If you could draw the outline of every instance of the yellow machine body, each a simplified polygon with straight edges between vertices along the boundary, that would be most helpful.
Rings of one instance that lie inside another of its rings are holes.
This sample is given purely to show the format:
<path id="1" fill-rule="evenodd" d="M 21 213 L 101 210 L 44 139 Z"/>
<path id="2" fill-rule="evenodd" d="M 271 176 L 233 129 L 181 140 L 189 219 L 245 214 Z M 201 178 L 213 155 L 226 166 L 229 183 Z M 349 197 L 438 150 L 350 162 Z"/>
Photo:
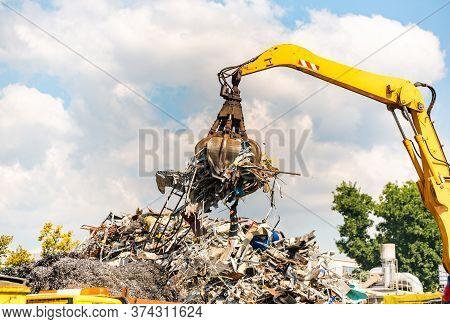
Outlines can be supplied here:
<path id="1" fill-rule="evenodd" d="M 434 217 L 439 227 L 443 245 L 443 264 L 446 270 L 450 273 L 450 254 L 449 247 L 450 225 L 450 180 L 449 167 L 440 142 L 427 110 L 421 93 L 416 86 L 409 81 L 404 79 L 371 73 L 320 57 L 300 46 L 288 44 L 282 44 L 273 47 L 251 60 L 237 67 L 239 77 L 276 67 L 285 67 L 292 68 L 380 102 L 386 104 L 391 111 L 400 110 L 407 115 L 414 127 L 415 133 L 414 140 L 417 144 L 419 149 L 419 157 L 413 152 L 413 141 L 404 137 L 403 142 L 419 178 L 417 184 L 425 205 Z"/>

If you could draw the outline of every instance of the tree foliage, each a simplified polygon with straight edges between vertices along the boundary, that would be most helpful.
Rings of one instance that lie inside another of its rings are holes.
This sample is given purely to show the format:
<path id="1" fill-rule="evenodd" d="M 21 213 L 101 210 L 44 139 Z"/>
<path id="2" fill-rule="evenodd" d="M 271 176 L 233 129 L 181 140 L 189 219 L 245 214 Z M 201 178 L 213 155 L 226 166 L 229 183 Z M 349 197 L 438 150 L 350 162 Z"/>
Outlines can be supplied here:
<path id="1" fill-rule="evenodd" d="M 379 201 L 373 213 L 382 220 L 377 226 L 380 241 L 384 243 L 395 243 L 396 247 L 398 263 L 401 271 L 412 273 L 419 277 L 426 288 L 431 289 L 438 285 L 438 266 L 441 262 L 442 248 L 442 244 L 438 227 L 433 217 L 424 206 L 419 192 L 415 183 L 410 181 L 401 186 L 388 182 L 383 191 Z"/>
<path id="2" fill-rule="evenodd" d="M 5 261 L 5 266 L 8 267 L 13 267 L 20 266 L 24 264 L 30 263 L 34 261 L 34 259 L 31 253 L 30 253 L 25 249 L 24 249 L 19 245 L 16 250 L 8 252 L 8 256 Z"/>
<path id="3" fill-rule="evenodd" d="M 438 266 L 441 262 L 442 245 L 438 228 L 433 217 L 424 206 L 415 183 L 409 181 L 401 185 L 388 183 L 384 188 L 378 202 L 374 201 L 369 195 L 362 193 L 356 184 L 343 182 L 335 189 L 332 208 L 344 216 L 344 224 L 339 227 L 340 239 L 336 243 L 340 251 L 355 259 L 365 271 L 380 265 L 379 256 L 379 246 L 384 243 L 395 243 L 399 268 L 400 272 L 409 272 L 417 276 L 423 284 L 426 291 L 435 288 L 438 283 Z M 375 226 L 371 215 L 376 217 L 379 222 Z M 369 235 L 371 231 L 373 238 Z"/>
<path id="4" fill-rule="evenodd" d="M 13 236 L 5 235 L 0 235 L 0 269 L 2 266 L 2 261 L 8 254 L 9 250 L 9 246 L 13 239 Z"/>
<path id="5" fill-rule="evenodd" d="M 72 231 L 64 232 L 62 230 L 62 226 L 60 225 L 53 226 L 52 222 L 48 222 L 44 224 L 38 239 L 41 243 L 41 255 L 42 257 L 60 252 L 69 252 L 76 247 L 79 243 L 79 241 L 73 241 L 72 237 L 73 233 Z"/>
<path id="6" fill-rule="evenodd" d="M 13 236 L 5 235 L 0 235 L 0 270 L 3 266 L 6 267 L 10 267 L 17 266 L 34 261 L 34 259 L 31 254 L 20 246 L 15 250 L 9 250 L 9 246 L 13 239 Z M 3 259 L 5 261 L 2 263 Z"/>
<path id="7" fill-rule="evenodd" d="M 375 252 L 379 249 L 378 242 L 370 237 L 369 230 L 373 225 L 374 222 L 369 217 L 374 208 L 375 204 L 372 198 L 368 194 L 361 193 L 360 188 L 356 188 L 356 184 L 343 182 L 333 193 L 333 204 L 332 209 L 340 213 L 344 218 L 344 225 L 339 227 L 339 231 L 341 239 L 336 242 L 338 249 L 356 260 L 360 264 L 363 269 L 369 269 L 379 265 L 379 254 Z"/>

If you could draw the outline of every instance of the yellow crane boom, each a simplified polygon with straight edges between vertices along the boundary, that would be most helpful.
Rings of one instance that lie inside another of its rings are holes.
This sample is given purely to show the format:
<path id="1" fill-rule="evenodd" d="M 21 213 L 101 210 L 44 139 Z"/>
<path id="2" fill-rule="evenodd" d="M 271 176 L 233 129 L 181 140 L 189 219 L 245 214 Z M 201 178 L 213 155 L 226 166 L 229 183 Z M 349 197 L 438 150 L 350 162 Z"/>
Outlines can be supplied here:
<path id="1" fill-rule="evenodd" d="M 430 117 L 435 95 L 434 91 L 430 86 L 420 83 L 414 84 L 407 80 L 377 74 L 365 71 L 323 58 L 299 46 L 288 44 L 281 44 L 271 48 L 243 64 L 223 69 L 218 76 L 222 85 L 221 96 L 230 100 L 240 100 L 238 86 L 241 77 L 250 74 L 276 67 L 289 67 L 362 95 L 385 104 L 392 113 L 403 138 L 403 142 L 419 178 L 417 184 L 424 204 L 434 217 L 439 227 L 443 245 L 443 264 L 446 270 L 450 273 L 450 253 L 449 248 L 450 226 L 450 176 L 449 165 Z M 400 110 L 408 120 L 414 132 L 414 140 L 420 149 L 417 153 L 413 142 L 407 138 L 397 118 L 396 110 Z M 433 93 L 433 99 L 427 110 L 418 86 L 428 86 Z M 232 76 L 232 86 L 227 82 L 227 78 Z"/>

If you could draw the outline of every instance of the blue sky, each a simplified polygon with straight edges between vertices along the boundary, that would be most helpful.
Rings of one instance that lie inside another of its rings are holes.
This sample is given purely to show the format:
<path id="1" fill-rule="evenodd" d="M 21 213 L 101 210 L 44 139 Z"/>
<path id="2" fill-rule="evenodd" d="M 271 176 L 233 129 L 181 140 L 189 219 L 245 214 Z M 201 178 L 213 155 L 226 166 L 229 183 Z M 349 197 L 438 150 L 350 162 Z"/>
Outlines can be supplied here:
<path id="1" fill-rule="evenodd" d="M 76 232 L 78 238 L 84 235 L 78 229 L 81 224 L 96 224 L 109 212 L 130 212 L 151 202 L 159 196 L 153 178 L 139 178 L 137 136 L 139 128 L 167 129 L 172 140 L 180 144 L 183 156 L 191 151 L 195 142 L 183 139 L 174 133 L 178 125 L 38 30 L 0 5 L 0 126 L 0 146 L 0 176 L 7 182 L 0 192 L 0 227 L 15 235 L 16 241 L 33 250 L 37 250 L 36 233 L 45 221 L 52 221 Z M 100 66 L 148 97 L 153 102 L 197 131 L 207 129 L 214 119 L 221 104 L 216 73 L 220 68 L 242 62 L 277 43 L 295 43 L 314 51 L 319 55 L 352 65 L 381 46 L 442 5 L 445 1 L 222 1 L 215 3 L 203 0 L 181 1 L 7 1 L 30 19 Z M 340 181 L 357 181 L 364 191 L 377 197 L 386 181 L 403 181 L 416 178 L 392 119 L 380 104 L 335 87 L 329 87 L 274 124 L 286 137 L 289 130 L 295 130 L 297 137 L 307 128 L 312 133 L 303 153 L 311 177 L 285 178 L 284 190 L 331 224 L 338 225 L 343 220 L 330 209 L 333 189 Z M 377 73 L 409 78 L 413 81 L 431 80 L 439 96 L 433 115 L 443 142 L 450 141 L 450 130 L 444 126 L 450 115 L 450 79 L 448 75 L 450 40 L 448 35 L 450 5 L 366 61 L 361 67 Z M 323 85 L 320 81 L 291 70 L 279 69 L 252 76 L 242 82 L 243 105 L 248 129 L 258 129 Z M 300 235 L 316 228 L 320 246 L 334 250 L 337 231 L 307 210 L 285 198 L 279 201 L 280 227 L 290 235 Z M 259 193 L 244 202 L 240 208 L 242 215 L 262 219 L 261 206 L 269 207 L 263 195 Z M 289 159 L 296 144 L 288 141 L 285 146 L 271 147 L 271 155 L 278 159 Z M 175 167 L 171 156 L 163 164 Z M 160 168 L 162 163 L 153 161 L 152 168 Z M 296 163 L 287 166 L 292 171 L 299 167 Z M 170 146 L 171 153 L 178 147 Z"/>
<path id="2" fill-rule="evenodd" d="M 341 15 L 350 14 L 358 14 L 371 16 L 378 15 L 399 21 L 405 24 L 415 24 L 448 2 L 444 0 L 420 1 L 407 1 L 403 0 L 393 1 L 378 1 L 372 0 L 368 1 L 348 0 L 333 1 L 333 0 L 300 1 L 290 0 L 277 0 L 276 2 L 285 9 L 286 13 L 282 20 L 287 26 L 294 27 L 297 20 L 308 21 L 308 10 L 315 9 L 325 9 Z M 445 58 L 446 66 L 449 66 L 450 59 L 449 55 L 450 51 L 450 37 L 449 33 L 450 27 L 450 8 L 448 6 L 437 12 L 431 17 L 420 23 L 421 28 L 431 31 L 439 38 L 441 46 L 447 55 Z M 450 113 L 445 107 L 449 107 L 450 103 L 450 79 L 447 72 L 446 77 L 433 84 L 438 94 L 438 103 L 441 109 L 435 111 L 435 119 L 439 121 L 449 119 Z M 441 132 L 445 132 L 447 136 L 450 136 L 450 131 L 442 127 Z M 412 80 L 415 82 L 421 80 Z"/>
<path id="3" fill-rule="evenodd" d="M 357 14 L 370 16 L 378 15 L 399 21 L 405 24 L 413 24 L 418 22 L 438 8 L 444 5 L 447 1 L 394 1 L 365 1 L 363 5 L 359 0 L 327 1 L 321 0 L 313 1 L 278 0 L 273 2 L 285 10 L 281 20 L 286 27 L 295 28 L 297 21 L 309 22 L 309 10 L 328 10 L 338 15 Z M 42 90 L 47 93 L 60 97 L 67 103 L 70 97 L 57 78 L 45 74 L 35 75 L 28 75 L 20 72 L 4 64 L 0 64 L 0 85 L 19 81 Z M 443 50 L 448 54 L 450 49 L 450 38 L 448 34 L 450 22 L 448 18 L 449 8 L 447 7 L 420 23 L 420 27 L 431 31 L 438 36 Z M 161 92 L 161 97 L 165 97 L 167 92 L 172 93 L 170 101 L 174 103 L 164 102 L 165 109 L 172 110 L 179 116 L 183 115 L 183 111 L 177 111 L 178 104 L 174 102 L 184 99 L 184 93 L 190 90 L 182 89 L 173 89 L 162 87 Z M 450 96 L 444 89 L 449 87 L 450 83 L 449 77 L 445 77 L 434 84 L 439 94 L 439 100 L 441 104 L 449 102 Z M 34 1 L 46 10 L 54 10 L 56 6 L 52 0 Z M 22 1 L 5 1 L 18 9 Z M 447 67 L 450 59 L 447 54 L 445 59 Z M 156 99 L 160 103 L 160 100 Z"/>
<path id="4" fill-rule="evenodd" d="M 308 22 L 310 18 L 309 14 L 310 10 L 328 10 L 338 15 L 357 14 L 370 16 L 378 15 L 407 24 L 413 24 L 418 22 L 438 8 L 444 5 L 447 1 L 394 1 L 366 1 L 362 4 L 359 0 L 327 1 L 322 0 L 312 1 L 277 0 L 273 2 L 277 4 L 285 11 L 280 20 L 287 28 L 295 28 L 297 21 Z M 0 64 L 0 86 L 16 82 L 20 82 L 60 98 L 68 105 L 70 96 L 58 78 L 44 73 L 32 74 L 17 70 L 5 64 Z M 155 92 L 154 99 L 155 103 L 163 107 L 181 118 L 187 118 L 187 113 L 180 108 L 180 103 L 187 99 L 186 93 L 193 90 L 185 87 L 178 88 L 162 85 L 147 96 Z M 448 34 L 450 27 L 450 19 L 445 19 L 449 13 L 449 8 L 447 7 L 421 23 L 419 27 L 433 32 L 438 37 L 442 48 L 445 53 L 450 53 L 450 38 Z M 438 105 L 446 108 L 450 102 L 450 93 L 446 91 L 450 86 L 450 78 L 447 76 L 433 84 L 438 93 Z M 58 7 L 52 0 L 33 1 L 46 10 L 53 10 Z M 436 119 L 448 117 L 444 109 L 436 110 Z M 5 1 L 19 9 L 22 1 Z M 446 66 L 449 66 L 449 55 L 445 55 Z"/>

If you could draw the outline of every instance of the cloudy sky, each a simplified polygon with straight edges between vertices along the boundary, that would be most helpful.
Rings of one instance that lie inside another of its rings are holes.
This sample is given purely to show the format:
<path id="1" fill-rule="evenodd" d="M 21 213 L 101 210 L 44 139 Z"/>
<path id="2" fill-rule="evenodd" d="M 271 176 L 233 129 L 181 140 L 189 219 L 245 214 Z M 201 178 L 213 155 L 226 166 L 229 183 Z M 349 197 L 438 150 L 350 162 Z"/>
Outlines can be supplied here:
<path id="1" fill-rule="evenodd" d="M 158 134 L 159 147 L 153 147 L 160 159 L 146 159 L 146 170 L 180 167 L 187 153 L 192 152 L 195 138 L 212 123 L 221 104 L 216 73 L 223 67 L 240 63 L 279 43 L 298 44 L 322 56 L 350 65 L 363 61 L 358 67 L 370 71 L 433 84 L 439 93 L 433 116 L 444 144 L 450 142 L 450 129 L 443 123 L 450 118 L 450 79 L 448 75 L 450 40 L 448 36 L 450 5 L 434 13 L 448 1 L 367 1 L 362 9 L 359 1 L 263 1 L 167 1 L 100 0 L 94 1 L 3 1 L 23 16 L 0 4 L 0 233 L 14 234 L 16 243 L 37 252 L 37 233 L 44 222 L 51 221 L 73 230 L 80 239 L 85 233 L 77 229 L 83 224 L 97 225 L 109 212 L 131 212 L 138 207 L 150 206 L 157 209 L 162 202 L 153 177 L 139 176 L 138 130 L 146 129 Z M 343 219 L 331 211 L 332 191 L 342 180 L 357 181 L 365 192 L 378 196 L 385 183 L 416 178 L 391 116 L 382 105 L 334 86 L 326 87 L 305 101 L 311 94 L 324 86 L 324 82 L 289 69 L 275 69 L 244 78 L 241 87 L 247 127 L 265 143 L 269 154 L 287 169 L 306 172 L 295 159 L 295 150 L 304 132 L 310 134 L 301 152 L 309 177 L 283 177 L 282 189 L 290 196 L 277 199 L 280 227 L 290 236 L 317 230 L 319 244 L 326 249 L 335 249 L 334 241 L 338 236 L 336 228 Z M 262 219 L 270 206 L 263 194 L 257 193 L 240 205 L 240 215 Z M 281 118 L 276 119 L 294 105 L 298 107 Z M 147 97 L 151 105 L 129 89 Z M 182 133 L 183 125 L 188 125 L 191 131 Z M 417 28 L 410 27 L 428 16 Z"/>

